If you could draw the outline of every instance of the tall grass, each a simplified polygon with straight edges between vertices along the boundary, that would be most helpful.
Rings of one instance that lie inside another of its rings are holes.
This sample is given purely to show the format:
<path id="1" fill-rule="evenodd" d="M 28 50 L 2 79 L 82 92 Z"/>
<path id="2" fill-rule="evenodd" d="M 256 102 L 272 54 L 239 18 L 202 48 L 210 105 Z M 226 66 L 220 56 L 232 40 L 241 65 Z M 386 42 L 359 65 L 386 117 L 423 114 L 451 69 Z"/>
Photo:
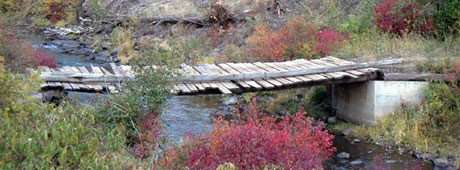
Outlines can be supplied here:
<path id="1" fill-rule="evenodd" d="M 138 164 L 125 150 L 124 127 L 108 128 L 96 120 L 97 115 L 94 109 L 64 103 L 59 106 L 43 103 L 39 100 L 30 96 L 35 92 L 39 86 L 38 76 L 27 77 L 6 72 L 1 72 L 0 77 L 0 128 L 3 129 L 0 133 L 0 169 L 118 169 Z"/>
<path id="2" fill-rule="evenodd" d="M 432 83 L 426 90 L 426 100 L 419 108 L 406 108 L 401 111 L 383 118 L 377 122 L 376 126 L 368 128 L 369 135 L 372 139 L 377 141 L 382 140 L 395 144 L 409 147 L 418 151 L 436 153 L 442 156 L 451 156 L 460 157 L 460 153 L 458 149 L 460 146 L 459 130 L 460 126 L 459 122 L 460 120 L 460 89 L 457 87 L 453 87 L 443 83 Z M 460 166 L 459 161 L 456 166 Z"/>

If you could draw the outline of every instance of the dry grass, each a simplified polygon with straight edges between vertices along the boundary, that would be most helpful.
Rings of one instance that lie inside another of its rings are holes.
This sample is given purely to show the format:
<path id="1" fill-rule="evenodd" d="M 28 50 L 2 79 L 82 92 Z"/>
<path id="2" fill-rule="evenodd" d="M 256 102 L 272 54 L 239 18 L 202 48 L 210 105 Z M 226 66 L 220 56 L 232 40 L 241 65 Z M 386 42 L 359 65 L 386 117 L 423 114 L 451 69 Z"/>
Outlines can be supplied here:
<path id="1" fill-rule="evenodd" d="M 374 59 L 379 59 L 391 57 L 397 57 L 409 59 L 419 59 L 424 60 L 431 59 L 452 58 L 456 58 L 460 57 L 460 38 L 453 38 L 449 41 L 442 42 L 432 38 L 428 38 L 418 35 L 408 35 L 405 37 L 397 37 L 381 33 L 371 32 L 358 35 L 352 35 L 344 48 L 341 49 L 336 53 L 334 55 L 345 58 L 362 58 L 371 60 Z"/>

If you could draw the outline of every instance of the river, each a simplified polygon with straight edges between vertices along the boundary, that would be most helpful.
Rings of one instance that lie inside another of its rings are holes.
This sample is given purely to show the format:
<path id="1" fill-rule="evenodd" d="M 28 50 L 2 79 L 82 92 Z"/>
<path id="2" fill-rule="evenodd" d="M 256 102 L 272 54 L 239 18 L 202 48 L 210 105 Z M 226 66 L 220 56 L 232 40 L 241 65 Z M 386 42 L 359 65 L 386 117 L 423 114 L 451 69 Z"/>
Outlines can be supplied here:
<path id="1" fill-rule="evenodd" d="M 224 105 L 224 97 L 220 95 L 213 95 L 211 96 L 173 96 L 169 97 L 162 111 L 161 119 L 164 125 L 163 134 L 166 139 L 171 143 L 180 143 L 183 136 L 192 134 L 195 135 L 206 133 L 212 130 L 212 114 L 224 110 L 230 106 Z M 339 170 L 352 169 L 423 169 L 433 169 L 431 163 L 415 159 L 412 155 L 401 155 L 397 153 L 387 151 L 381 146 L 364 142 L 355 143 L 343 136 L 338 135 L 335 139 L 334 143 L 338 153 L 345 153 L 340 156 L 336 156 L 327 162 L 326 169 L 335 169 Z M 54 55 L 57 61 L 60 66 L 69 65 L 77 65 L 82 66 L 100 63 L 89 60 L 85 56 L 79 55 L 69 54 L 61 50 L 59 46 L 51 43 L 41 36 L 24 33 L 22 37 L 31 41 L 35 47 L 40 48 Z M 84 104 L 91 105 L 94 101 L 106 97 L 103 95 L 99 95 L 84 93 L 75 93 L 73 92 L 68 95 Z M 348 158 L 338 158 L 346 154 L 350 154 Z"/>

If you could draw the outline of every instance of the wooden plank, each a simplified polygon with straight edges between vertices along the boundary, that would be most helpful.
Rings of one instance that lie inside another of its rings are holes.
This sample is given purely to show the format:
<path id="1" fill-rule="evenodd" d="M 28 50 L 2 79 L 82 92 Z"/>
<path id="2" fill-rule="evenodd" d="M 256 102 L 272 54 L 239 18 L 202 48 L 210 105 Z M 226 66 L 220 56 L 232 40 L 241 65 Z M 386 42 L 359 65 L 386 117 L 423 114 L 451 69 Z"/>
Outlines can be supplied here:
<path id="1" fill-rule="evenodd" d="M 196 75 L 207 74 L 207 70 L 206 69 L 201 67 L 202 66 L 195 66 L 191 67 L 192 69 L 193 70 L 188 69 L 187 74 L 194 75 Z"/>
<path id="2" fill-rule="evenodd" d="M 206 89 L 211 88 L 211 85 L 208 83 L 201 83 L 204 88 Z"/>
<path id="3" fill-rule="evenodd" d="M 318 65 L 328 68 L 333 68 L 336 66 L 332 64 L 327 62 L 322 61 L 318 59 L 314 59 L 316 60 L 310 60 L 310 62 L 311 62 Z M 332 72 L 328 72 L 327 74 L 332 76 L 333 78 L 338 79 L 344 78 L 346 74 L 344 72 L 340 72 L 330 71 Z"/>
<path id="4" fill-rule="evenodd" d="M 178 85 L 178 87 L 182 93 L 190 93 L 191 92 L 190 89 L 184 84 L 182 83 Z"/>
<path id="5" fill-rule="evenodd" d="M 352 64 L 356 64 L 355 62 L 349 61 L 334 57 L 330 56 L 328 56 L 321 59 L 328 61 L 332 63 L 334 63 L 338 65 L 345 65 Z"/>
<path id="6" fill-rule="evenodd" d="M 250 85 L 250 86 L 255 88 L 258 89 L 262 89 L 262 86 L 261 86 L 257 83 L 254 81 L 245 81 L 246 83 Z"/>
<path id="7" fill-rule="evenodd" d="M 63 83 L 62 86 L 63 86 L 65 90 L 73 90 L 72 86 L 68 83 Z"/>
<path id="8" fill-rule="evenodd" d="M 231 82 L 224 82 L 220 83 L 222 84 L 227 88 L 231 90 L 237 90 L 240 88 L 238 86 Z"/>
<path id="9" fill-rule="evenodd" d="M 77 68 L 79 69 L 81 73 L 88 74 L 89 74 L 89 71 L 86 69 L 87 68 L 82 66 Z"/>
<path id="10" fill-rule="evenodd" d="M 224 64 L 218 64 L 219 67 L 232 74 L 239 74 L 241 73 L 236 70 L 232 68 L 232 67 L 227 64 L 223 63 Z"/>
<path id="11" fill-rule="evenodd" d="M 94 74 L 99 75 L 104 75 L 102 71 L 101 71 L 99 67 L 93 66 L 91 66 L 91 68 Z"/>
<path id="12" fill-rule="evenodd" d="M 100 67 L 100 70 L 105 74 L 103 75 L 113 76 L 114 74 L 103 67 Z"/>
<path id="13" fill-rule="evenodd" d="M 259 73 L 263 74 L 267 72 L 266 70 L 260 68 L 255 65 L 247 63 L 243 63 L 242 66 L 244 66 L 244 68 L 250 72 L 255 73 Z M 265 88 L 268 89 L 274 88 L 276 86 L 267 81 L 263 80 L 253 80 L 255 81 L 260 85 Z"/>
<path id="14" fill-rule="evenodd" d="M 196 70 L 194 66 L 184 65 L 183 65 L 181 70 L 182 70 L 184 75 L 200 75 L 200 72 Z"/>
<path id="15" fill-rule="evenodd" d="M 238 81 L 237 83 L 244 88 L 251 88 L 251 86 L 247 83 L 244 81 Z"/>
<path id="16" fill-rule="evenodd" d="M 282 87 L 283 85 L 284 84 L 279 81 L 274 79 L 268 79 L 265 81 L 269 82 L 277 87 Z"/>
<path id="17" fill-rule="evenodd" d="M 258 62 L 257 63 L 253 63 L 257 66 L 269 71 L 271 73 L 276 72 L 280 72 L 281 70 L 276 69 L 270 65 L 266 63 L 262 63 Z M 292 82 L 284 78 L 278 78 L 274 79 L 274 80 L 282 84 L 289 85 L 293 84 L 295 82 Z"/>
<path id="18" fill-rule="evenodd" d="M 274 68 L 280 68 L 278 69 L 289 71 L 287 72 L 294 71 L 302 70 L 294 67 L 290 67 L 290 65 L 286 65 L 286 63 L 284 62 L 282 63 L 273 63 L 272 65 L 277 67 Z M 286 76 L 285 78 L 290 81 L 294 83 L 294 84 L 297 83 L 304 82 L 300 79 L 296 78 L 296 76 Z"/>
<path id="19" fill-rule="evenodd" d="M 207 89 L 200 83 L 194 84 L 195 86 L 196 87 L 197 87 L 199 91 L 204 91 Z"/>
<path id="20" fill-rule="evenodd" d="M 240 73 L 241 74 L 247 73 L 251 73 L 254 72 L 248 69 L 249 68 L 244 67 L 244 64 L 240 63 L 228 63 L 228 67 L 229 66 Z M 244 83 L 241 83 L 239 80 L 239 84 L 246 88 L 248 88 L 252 87 L 257 89 L 261 89 L 263 87 L 259 85 L 259 84 L 254 81 L 250 80 L 246 80 L 248 81 L 244 81 Z M 249 86 L 251 87 L 246 87 Z"/>
<path id="21" fill-rule="evenodd" d="M 80 88 L 78 84 L 72 83 L 68 83 L 72 89 L 73 90 L 80 90 Z"/>
<path id="22" fill-rule="evenodd" d="M 327 61 L 332 64 L 330 65 L 338 66 L 342 66 L 346 65 L 355 64 L 354 62 L 349 62 L 351 61 L 342 60 L 334 57 L 330 57 L 330 56 L 328 57 L 322 58 L 319 60 L 326 61 Z M 345 75 L 354 78 L 359 78 L 359 76 L 366 75 L 363 73 L 355 70 L 352 70 L 344 72 L 348 74 Z"/>
<path id="23" fill-rule="evenodd" d="M 257 83 L 264 87 L 266 89 L 270 89 L 275 87 L 276 86 L 272 84 L 267 81 L 263 80 L 257 80 Z"/>
<path id="24" fill-rule="evenodd" d="M 226 70 L 221 68 L 214 64 L 205 64 L 210 70 L 211 68 L 211 71 L 219 73 L 221 75 L 227 75 L 232 74 L 226 71 Z"/>
<path id="25" fill-rule="evenodd" d="M 221 93 L 226 94 L 232 94 L 232 92 L 228 89 L 221 83 L 216 83 L 217 85 L 217 87 Z"/>
<path id="26" fill-rule="evenodd" d="M 194 84 L 185 84 L 188 88 L 190 91 L 191 92 L 193 93 L 198 92 L 198 88 L 195 87 Z"/>
<path id="27" fill-rule="evenodd" d="M 359 77 L 350 73 L 346 72 L 333 72 L 335 73 L 330 73 L 333 74 L 340 75 L 344 77 L 359 78 Z M 339 66 L 339 65 L 329 62 L 328 63 L 326 59 L 326 61 L 323 59 L 319 59 L 317 60 L 313 60 L 316 61 L 318 63 L 323 63 L 321 64 L 329 66 L 331 67 L 335 67 Z"/>
<path id="28" fill-rule="evenodd" d="M 278 66 L 276 66 L 271 63 L 259 63 L 259 67 L 260 66 L 266 69 L 271 69 L 270 74 L 273 73 L 279 73 L 285 71 L 289 71 L 281 68 L 275 68 Z M 286 85 L 289 85 L 295 83 L 293 82 L 292 82 L 285 78 L 279 77 L 281 78 L 276 78 L 276 80 Z"/>
<path id="29" fill-rule="evenodd" d="M 121 75 L 119 76 L 125 75 L 123 73 L 115 63 L 110 63 L 110 67 L 112 71 L 114 74 L 114 75 L 118 76 Z"/>

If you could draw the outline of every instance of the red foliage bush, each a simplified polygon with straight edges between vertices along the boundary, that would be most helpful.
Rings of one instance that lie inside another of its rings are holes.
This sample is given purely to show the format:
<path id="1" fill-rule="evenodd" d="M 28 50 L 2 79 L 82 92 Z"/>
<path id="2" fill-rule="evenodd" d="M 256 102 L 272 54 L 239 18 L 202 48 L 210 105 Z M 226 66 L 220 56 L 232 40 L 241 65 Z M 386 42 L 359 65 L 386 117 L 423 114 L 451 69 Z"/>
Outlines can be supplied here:
<path id="1" fill-rule="evenodd" d="M 149 113 L 140 120 L 138 125 L 139 133 L 136 142 L 137 142 L 133 147 L 132 149 L 135 156 L 142 159 L 146 158 L 150 156 L 150 153 L 158 142 L 160 136 L 161 130 L 161 124 L 157 113 L 156 113 L 150 112 L 152 113 Z"/>
<path id="2" fill-rule="evenodd" d="M 47 8 L 48 8 L 46 16 L 48 20 L 55 24 L 60 21 L 65 19 L 65 18 L 67 15 L 65 9 L 66 9 L 68 5 L 64 2 L 66 1 L 60 2 L 52 1 L 47 4 L 48 5 Z"/>
<path id="3" fill-rule="evenodd" d="M 23 72 L 26 68 L 30 68 L 39 65 L 46 65 L 55 66 L 55 62 L 52 61 L 52 58 L 47 57 L 49 55 L 40 51 L 38 51 L 32 47 L 32 44 L 26 41 L 19 39 L 14 32 L 9 30 L 7 26 L 3 26 L 2 21 L 0 21 L 0 55 L 5 58 L 5 64 L 9 71 L 16 72 Z"/>
<path id="4" fill-rule="evenodd" d="M 215 121 L 214 130 L 209 134 L 194 139 L 192 143 L 192 147 L 187 147 L 187 158 L 185 162 L 186 166 L 191 169 L 205 169 L 214 170 L 220 165 L 226 163 L 232 163 L 240 169 L 259 169 L 271 165 L 275 165 L 287 169 L 322 169 L 323 162 L 329 158 L 335 151 L 332 141 L 334 137 L 324 129 L 324 124 L 313 121 L 305 116 L 305 112 L 301 111 L 292 116 L 288 116 L 279 121 L 273 117 L 263 116 L 257 109 L 251 108 L 249 113 L 248 120 L 240 122 L 236 121 L 229 122 L 220 119 Z M 174 158 L 169 157 L 167 162 L 171 165 Z M 177 158 L 177 151 L 170 154 Z"/>
<path id="5" fill-rule="evenodd" d="M 295 18 L 290 20 L 287 24 L 278 31 L 274 31 L 264 25 L 259 25 L 255 27 L 255 31 L 253 35 L 248 38 L 249 49 L 249 53 L 253 56 L 263 60 L 276 61 L 281 61 L 287 58 L 291 58 L 295 57 L 293 52 L 298 50 L 304 45 L 308 43 L 312 43 L 316 29 L 313 25 L 306 23 L 303 19 Z"/>
<path id="6" fill-rule="evenodd" d="M 37 49 L 35 49 L 33 53 L 33 58 L 37 66 L 46 66 L 52 68 L 58 67 L 57 66 L 57 64 L 55 58 L 49 54 L 41 50 Z"/>
<path id="7" fill-rule="evenodd" d="M 399 0 L 384 0 L 375 6 L 374 13 L 375 19 L 377 27 L 382 31 L 396 34 L 401 36 L 408 33 L 413 32 L 421 33 L 423 34 L 430 33 L 434 31 L 434 27 L 432 18 L 425 15 L 422 11 L 420 5 L 414 2 L 410 2 Z"/>
<path id="8" fill-rule="evenodd" d="M 277 31 L 273 31 L 266 26 L 256 26 L 254 34 L 248 38 L 249 52 L 251 55 L 259 59 L 273 61 L 279 61 L 301 57 L 310 57 L 316 55 L 324 56 L 329 54 L 334 50 L 340 47 L 347 38 L 341 33 L 331 28 L 322 29 L 318 31 L 317 27 L 314 25 L 306 23 L 305 20 L 299 18 L 295 18 L 291 20 L 283 27 Z"/>
<path id="9" fill-rule="evenodd" d="M 329 55 L 334 49 L 336 49 L 342 45 L 345 40 L 345 38 L 343 34 L 331 28 L 326 28 L 316 33 L 316 37 L 315 52 L 323 56 Z"/>
<path id="10" fill-rule="evenodd" d="M 274 61 L 282 61 L 284 58 L 284 53 L 287 48 L 287 44 L 284 43 L 283 40 L 284 37 L 279 34 L 281 33 L 273 32 L 265 25 L 260 25 L 255 27 L 255 31 L 253 35 L 249 37 L 248 42 L 250 46 L 249 51 L 253 56 L 259 59 Z"/>

